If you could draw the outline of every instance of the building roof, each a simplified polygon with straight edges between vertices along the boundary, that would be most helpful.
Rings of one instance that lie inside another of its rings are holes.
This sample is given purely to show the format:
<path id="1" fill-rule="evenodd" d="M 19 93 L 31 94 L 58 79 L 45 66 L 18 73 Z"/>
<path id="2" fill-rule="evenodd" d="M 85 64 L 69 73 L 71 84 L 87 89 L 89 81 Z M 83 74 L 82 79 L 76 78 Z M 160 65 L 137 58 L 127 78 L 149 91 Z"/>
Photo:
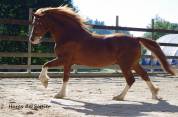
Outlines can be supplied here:
<path id="1" fill-rule="evenodd" d="M 178 34 L 167 34 L 169 35 L 165 35 L 156 40 L 158 43 L 169 43 L 178 44 Z M 172 46 L 174 47 L 168 46 L 161 46 L 161 48 L 167 57 L 168 56 L 178 56 L 178 47 Z M 150 55 L 151 53 L 152 52 L 148 51 L 147 50 L 146 55 Z"/>

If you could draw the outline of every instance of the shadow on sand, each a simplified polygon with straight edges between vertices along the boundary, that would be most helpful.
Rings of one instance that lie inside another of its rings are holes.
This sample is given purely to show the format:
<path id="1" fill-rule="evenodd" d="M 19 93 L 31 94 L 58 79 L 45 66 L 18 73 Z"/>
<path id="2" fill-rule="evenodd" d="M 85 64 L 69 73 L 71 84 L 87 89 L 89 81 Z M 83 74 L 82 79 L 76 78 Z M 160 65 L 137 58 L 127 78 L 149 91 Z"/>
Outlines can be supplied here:
<path id="1" fill-rule="evenodd" d="M 128 104 L 127 104 L 120 102 L 119 103 L 115 101 L 115 103 L 113 104 L 101 104 L 89 103 L 84 101 L 80 101 L 69 99 L 63 99 L 67 101 L 68 100 L 78 103 L 82 103 L 84 105 L 78 106 L 73 105 L 71 106 L 65 106 L 64 104 L 60 103 L 61 102 L 57 100 L 55 101 L 51 101 L 51 103 L 52 103 L 64 106 L 63 108 L 66 109 L 72 110 L 76 111 L 80 113 L 84 113 L 85 115 L 106 116 L 125 116 L 130 117 L 141 116 L 148 115 L 145 113 L 152 112 L 168 112 L 173 113 L 178 112 L 178 106 L 169 104 L 167 101 L 163 100 L 158 101 L 158 103 L 156 104 L 149 103 L 145 102 L 141 102 L 131 101 L 126 100 L 126 102 L 131 102 Z M 136 104 L 129 104 L 131 103 L 135 103 Z"/>

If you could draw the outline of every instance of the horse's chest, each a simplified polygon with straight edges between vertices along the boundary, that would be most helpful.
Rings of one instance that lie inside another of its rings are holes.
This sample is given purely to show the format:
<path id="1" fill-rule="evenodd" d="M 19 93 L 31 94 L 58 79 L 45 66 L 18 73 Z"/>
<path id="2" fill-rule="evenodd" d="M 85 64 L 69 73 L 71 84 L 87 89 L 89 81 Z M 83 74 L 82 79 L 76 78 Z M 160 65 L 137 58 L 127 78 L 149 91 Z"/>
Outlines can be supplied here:
<path id="1" fill-rule="evenodd" d="M 57 44 L 54 49 L 57 56 L 58 55 L 63 56 L 68 55 L 72 56 L 72 54 L 73 56 L 76 51 L 77 47 L 75 44 L 71 43 L 66 43 L 68 44 L 58 46 Z"/>

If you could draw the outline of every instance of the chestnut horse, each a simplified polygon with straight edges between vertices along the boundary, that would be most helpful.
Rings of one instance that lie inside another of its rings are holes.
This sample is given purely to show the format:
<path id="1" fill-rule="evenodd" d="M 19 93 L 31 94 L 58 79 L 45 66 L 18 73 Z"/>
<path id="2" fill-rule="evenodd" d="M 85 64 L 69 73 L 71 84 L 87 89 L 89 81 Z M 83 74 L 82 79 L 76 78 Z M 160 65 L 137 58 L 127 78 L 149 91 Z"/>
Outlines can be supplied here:
<path id="1" fill-rule="evenodd" d="M 147 72 L 143 69 L 139 63 L 139 60 L 141 56 L 141 45 L 145 46 L 148 49 L 154 53 L 154 54 L 159 60 L 164 70 L 173 75 L 175 74 L 174 70 L 171 67 L 167 61 L 165 56 L 160 47 L 156 42 L 151 40 L 137 37 L 133 37 L 118 33 L 110 35 L 98 35 L 87 31 L 87 27 L 82 19 L 70 8 L 63 6 L 65 7 L 43 8 L 39 9 L 34 13 L 34 17 L 32 25 L 32 30 L 29 41 L 30 40 L 32 44 L 37 44 L 41 42 L 41 38 L 48 32 L 52 35 L 55 43 L 54 51 L 56 55 L 56 58 L 48 62 L 43 65 L 42 70 L 39 76 L 40 80 L 45 87 L 47 87 L 49 78 L 47 74 L 47 69 L 51 67 L 64 66 L 64 74 L 62 87 L 59 93 L 54 98 L 62 98 L 66 96 L 67 85 L 68 83 L 71 66 L 75 64 L 96 67 L 100 67 L 114 64 L 118 64 L 125 78 L 127 84 L 121 94 L 112 98 L 115 100 L 123 100 L 130 87 L 131 87 L 135 80 L 132 71 L 133 70 L 140 75 L 142 79 L 146 82 L 152 94 L 152 99 L 159 99 L 157 95 L 159 89 L 153 85 L 148 76 Z"/>

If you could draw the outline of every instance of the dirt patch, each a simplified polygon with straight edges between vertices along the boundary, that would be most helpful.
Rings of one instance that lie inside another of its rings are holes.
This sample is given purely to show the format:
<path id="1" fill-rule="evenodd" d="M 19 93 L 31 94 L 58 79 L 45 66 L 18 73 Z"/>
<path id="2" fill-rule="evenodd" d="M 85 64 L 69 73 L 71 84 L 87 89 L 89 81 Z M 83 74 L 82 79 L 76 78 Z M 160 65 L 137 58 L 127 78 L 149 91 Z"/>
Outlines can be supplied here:
<path id="1" fill-rule="evenodd" d="M 151 79 L 160 89 L 159 95 L 164 99 L 160 101 L 152 100 L 151 98 L 151 94 L 145 82 L 137 78 L 135 83 L 128 93 L 126 97 L 125 101 L 113 101 L 112 97 L 117 95 L 121 92 L 125 85 L 125 82 L 123 78 L 72 78 L 69 83 L 68 96 L 64 99 L 54 99 L 53 96 L 58 92 L 61 85 L 62 79 L 56 79 L 54 78 L 50 79 L 49 85 L 47 89 L 42 86 L 38 79 L 26 78 L 6 78 L 0 80 L 0 117 L 38 117 L 88 117 L 104 117 L 108 116 L 121 117 L 133 117 L 137 116 L 144 117 L 159 117 L 157 116 L 166 117 L 170 116 L 173 117 L 178 116 L 178 95 L 177 91 L 178 85 L 178 78 L 160 77 L 152 77 Z"/>

